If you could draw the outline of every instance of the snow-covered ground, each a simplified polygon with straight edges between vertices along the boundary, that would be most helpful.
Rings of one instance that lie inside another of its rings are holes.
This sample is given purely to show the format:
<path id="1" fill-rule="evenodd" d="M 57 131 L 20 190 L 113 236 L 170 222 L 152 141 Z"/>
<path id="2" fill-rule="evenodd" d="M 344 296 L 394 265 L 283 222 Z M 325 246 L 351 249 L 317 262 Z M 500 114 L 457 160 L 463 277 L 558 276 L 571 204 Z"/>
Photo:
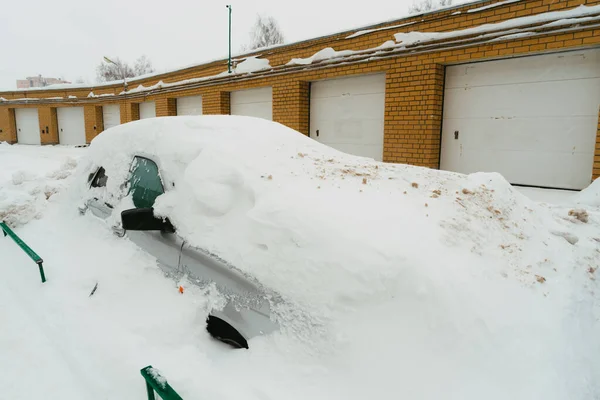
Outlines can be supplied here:
<path id="1" fill-rule="evenodd" d="M 78 215 L 72 174 L 90 150 L 61 147 L 0 146 L 0 214 L 44 260 L 48 283 L 41 285 L 37 268 L 8 238 L 0 239 L 0 398 L 125 399 L 146 398 L 140 369 L 150 364 L 160 369 L 183 398 L 232 399 L 362 399 L 370 397 L 424 399 L 596 399 L 600 394 L 600 293 L 595 269 L 600 263 L 600 205 L 593 202 L 600 192 L 599 183 L 581 195 L 565 196 L 557 206 L 545 195 L 541 204 L 526 198 L 495 175 L 478 174 L 464 179 L 457 175 L 407 167 L 402 180 L 388 179 L 399 170 L 368 163 L 361 169 L 351 168 L 339 182 L 334 177 L 335 168 L 317 158 L 313 148 L 294 153 L 300 171 L 315 163 L 324 175 L 315 178 L 315 189 L 335 198 L 338 183 L 345 194 L 355 184 L 356 196 L 338 198 L 340 204 L 362 205 L 364 195 L 389 211 L 389 220 L 378 220 L 381 232 L 364 232 L 361 237 L 376 236 L 380 253 L 370 269 L 341 270 L 324 268 L 323 282 L 300 293 L 293 279 L 307 279 L 304 273 L 290 274 L 290 293 L 313 294 L 322 322 L 317 330 L 305 332 L 284 331 L 250 340 L 250 350 L 234 350 L 210 338 L 203 323 L 217 294 L 186 284 L 183 296 L 177 290 L 179 283 L 164 278 L 154 260 L 127 240 L 115 237 L 104 223 L 89 215 Z M 291 210 L 311 200 L 306 196 L 292 197 L 280 164 L 265 172 L 264 181 L 239 183 L 238 165 L 227 167 L 215 162 L 215 168 L 200 177 L 226 203 L 204 196 L 205 203 L 237 210 L 228 185 L 279 185 Z M 334 218 L 339 226 L 326 226 L 319 240 L 340 228 L 340 237 L 352 239 L 351 229 L 363 229 L 352 222 Z M 363 256 L 358 242 L 341 249 L 334 240 L 330 248 L 344 260 Z M 306 246 L 306 258 L 328 249 L 310 247 L 312 238 L 299 236 L 296 246 Z M 195 171 L 203 171 L 204 162 L 219 160 L 221 153 L 207 152 L 208 159 L 194 161 Z M 395 254 L 405 255 L 394 270 L 382 268 Z M 397 190 L 393 185 L 401 186 L 400 197 L 385 201 L 384 190 Z M 276 218 L 287 212 L 268 202 Z M 263 216 L 258 197 L 253 217 Z M 570 210 L 586 209 L 587 223 L 582 212 L 569 216 Z M 296 221 L 299 234 L 307 221 Z M 90 298 L 90 292 L 97 282 L 98 290 Z M 316 220 L 327 217 L 315 210 Z M 330 285 L 331 294 L 320 293 Z M 281 232 L 276 237 L 285 246 Z"/>

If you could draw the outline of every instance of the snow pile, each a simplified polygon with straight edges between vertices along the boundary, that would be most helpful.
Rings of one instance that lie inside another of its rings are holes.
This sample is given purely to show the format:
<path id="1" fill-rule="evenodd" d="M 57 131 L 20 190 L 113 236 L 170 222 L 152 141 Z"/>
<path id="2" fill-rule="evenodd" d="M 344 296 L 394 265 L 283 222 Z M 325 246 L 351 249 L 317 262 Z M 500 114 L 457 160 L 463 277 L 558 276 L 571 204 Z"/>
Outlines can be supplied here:
<path id="1" fill-rule="evenodd" d="M 156 213 L 170 218 L 184 239 L 221 257 L 281 295 L 287 303 L 275 312 L 288 335 L 310 342 L 314 351 L 327 353 L 344 347 L 348 340 L 365 340 L 369 333 L 387 336 L 391 343 L 411 343 L 408 359 L 429 365 L 441 387 L 462 381 L 458 398 L 469 398 L 487 387 L 510 381 L 514 383 L 497 391 L 497 398 L 523 398 L 534 397 L 563 398 L 568 394 L 599 389 L 591 377 L 600 370 L 598 359 L 588 358 L 600 349 L 593 337 L 599 334 L 598 286 L 589 269 L 600 264 L 598 210 L 590 210 L 590 223 L 582 224 L 566 210 L 554 210 L 526 199 L 497 174 L 464 175 L 409 166 L 385 164 L 337 152 L 277 123 L 245 117 L 205 116 L 164 118 L 123 125 L 98 136 L 88 150 L 93 163 L 104 167 L 109 177 L 108 196 L 114 200 L 123 196 L 119 189 L 135 151 L 159 155 L 167 187 L 175 187 L 156 200 Z M 369 320 L 370 330 L 348 331 L 359 320 Z M 557 379 L 562 373 L 582 374 L 577 382 Z M 399 344 L 395 356 L 406 357 L 407 346 Z M 367 356 L 353 344 L 347 351 Z M 399 368 L 410 376 L 415 374 L 408 365 Z M 536 371 L 536 379 L 523 381 L 530 371 Z M 440 396 L 444 393 L 431 389 L 427 393 Z M 408 384 L 405 394 L 418 387 Z M 368 319 L 373 312 L 382 320 Z M 479 380 L 481 387 L 466 383 Z M 451 366 L 454 373 L 443 377 Z"/>
<path id="2" fill-rule="evenodd" d="M 268 59 L 264 58 L 261 59 L 256 56 L 252 56 L 244 59 L 244 60 L 236 65 L 234 69 L 234 73 L 250 73 L 270 69 L 271 67 Z"/>
<path id="3" fill-rule="evenodd" d="M 35 146 L 11 145 L 0 143 L 0 157 L 3 161 L 0 173 L 0 221 L 5 221 L 12 227 L 27 223 L 34 218 L 38 218 L 48 203 L 54 195 L 68 186 L 68 179 L 76 167 L 78 158 L 83 154 L 81 149 L 76 149 L 56 146 L 42 147 Z M 22 159 L 29 159 L 28 163 L 23 163 Z"/>
<path id="4" fill-rule="evenodd" d="M 590 186 L 580 192 L 575 198 L 575 202 L 578 203 L 594 207 L 600 207 L 600 179 L 596 179 Z"/>
<path id="5" fill-rule="evenodd" d="M 48 393 L 65 399 L 143 398 L 145 388 L 138 369 L 151 364 L 159 368 L 183 398 L 258 399 L 363 399 L 367 397 L 438 399 L 595 399 L 600 393 L 598 380 L 600 345 L 597 267 L 600 263 L 600 208 L 579 204 L 555 206 L 536 203 L 519 194 L 498 174 L 463 175 L 408 166 L 385 164 L 336 152 L 280 125 L 247 117 L 206 116 L 157 118 L 120 125 L 98 136 L 80 161 L 73 191 L 55 194 L 42 217 L 16 230 L 44 259 L 49 281 L 41 287 L 35 266 L 11 241 L 1 241 L 0 298 L 0 319 L 9 328 L 0 330 L 0 384 L 7 399 L 41 398 Z M 165 279 L 153 259 L 126 239 L 113 236 L 108 225 L 90 215 L 80 216 L 77 210 L 92 164 L 102 163 L 107 171 L 107 198 L 124 208 L 131 205 L 120 189 L 134 153 L 158 154 L 168 193 L 158 198 L 156 210 L 171 217 L 180 234 L 203 248 L 211 249 L 286 297 L 278 313 L 284 324 L 283 331 L 251 339 L 249 351 L 233 351 L 210 339 L 203 326 L 207 314 L 220 297 L 214 290 Z M 14 171 L 40 173 L 28 165 L 61 147 L 40 148 L 11 159 L 4 150 L 15 146 L 0 146 L 0 173 L 11 186 Z M 177 291 L 179 284 L 185 285 L 185 295 Z"/>
<path id="6" fill-rule="evenodd" d="M 353 51 L 349 50 L 335 51 L 332 47 L 328 47 L 319 51 L 312 56 L 305 58 L 294 58 L 285 65 L 307 65 L 312 63 L 334 58 L 347 56 L 356 53 Z"/>

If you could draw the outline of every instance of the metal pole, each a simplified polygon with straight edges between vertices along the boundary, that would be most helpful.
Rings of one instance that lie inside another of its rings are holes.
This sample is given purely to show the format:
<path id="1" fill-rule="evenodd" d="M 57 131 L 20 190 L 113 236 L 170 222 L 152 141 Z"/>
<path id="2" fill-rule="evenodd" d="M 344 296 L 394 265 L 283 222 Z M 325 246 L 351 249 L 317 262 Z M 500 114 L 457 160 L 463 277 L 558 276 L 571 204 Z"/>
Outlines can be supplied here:
<path id="1" fill-rule="evenodd" d="M 231 59 L 231 19 L 232 9 L 231 5 L 227 5 L 226 7 L 228 8 L 229 12 L 229 50 L 228 55 L 229 53 L 228 60 L 228 73 L 230 73 L 232 72 L 231 68 L 232 64 Z"/>

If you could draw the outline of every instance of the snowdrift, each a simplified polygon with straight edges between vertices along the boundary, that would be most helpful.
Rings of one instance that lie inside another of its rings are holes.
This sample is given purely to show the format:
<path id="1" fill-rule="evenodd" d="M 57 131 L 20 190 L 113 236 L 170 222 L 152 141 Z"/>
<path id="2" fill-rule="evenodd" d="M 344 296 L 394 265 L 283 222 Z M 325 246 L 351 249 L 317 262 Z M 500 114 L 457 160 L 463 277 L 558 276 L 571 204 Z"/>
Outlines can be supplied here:
<path id="1" fill-rule="evenodd" d="M 52 281 L 40 290 L 35 269 L 17 267 L 23 255 L 8 245 L 0 295 L 10 307 L 3 316 L 15 329 L 2 330 L 12 370 L 28 378 L 8 387 L 31 399 L 61 383 L 64 392 L 79 393 L 68 398 L 144 395 L 136 370 L 149 362 L 163 368 L 185 399 L 203 394 L 222 399 L 363 399 L 367 397 L 425 399 L 593 399 L 600 395 L 599 292 L 597 276 L 600 263 L 600 208 L 580 202 L 568 207 L 537 204 L 520 195 L 498 174 L 463 175 L 409 166 L 385 164 L 337 152 L 280 125 L 245 117 L 206 116 L 150 119 L 126 124 L 103 132 L 79 160 L 77 173 L 59 182 L 75 182 L 71 192 L 49 197 L 55 206 L 39 212 L 43 217 L 18 229 L 52 266 Z M 287 300 L 277 311 L 283 331 L 250 340 L 250 351 L 231 352 L 214 345 L 202 327 L 209 309 L 219 297 L 207 289 L 188 286 L 182 297 L 174 283 L 163 278 L 153 259 L 124 239 L 115 237 L 104 223 L 90 215 L 80 216 L 76 206 L 89 194 L 84 184 L 92 165 L 103 164 L 109 177 L 105 196 L 120 210 L 131 203 L 121 190 L 133 154 L 159 155 L 167 193 L 158 198 L 156 212 L 169 216 L 185 239 L 215 253 L 255 277 Z M 20 163 L 11 163 L 3 152 L 0 161 L 1 194 L 9 187 L 13 201 L 28 188 L 12 183 L 15 171 L 40 177 L 35 182 L 53 182 L 51 171 L 61 170 L 62 156 L 42 167 L 43 149 L 37 148 L 30 164 L 19 151 Z M 50 371 L 39 385 L 22 385 L 38 376 L 40 357 Z M 23 339 L 35 360 L 9 344 Z M 98 293 L 89 298 L 90 289 L 99 281 Z"/>
<path id="2" fill-rule="evenodd" d="M 73 172 L 77 166 L 77 161 L 84 150 L 60 146 L 46 146 L 41 148 L 37 146 L 11 145 L 5 142 L 0 142 L 0 156 L 3 167 L 0 171 L 0 221 L 5 221 L 10 227 L 17 227 L 41 216 L 48 202 L 56 194 L 68 186 L 68 178 Z M 23 158 L 29 162 L 23 162 Z"/>
<path id="3" fill-rule="evenodd" d="M 557 221 L 548 209 L 542 208 L 518 193 L 499 174 L 474 174 L 469 176 L 411 166 L 387 164 L 338 152 L 279 124 L 255 118 L 228 116 L 204 116 L 200 117 L 169 117 L 131 123 L 108 130 L 93 141 L 89 154 L 92 164 L 104 166 L 109 177 L 108 194 L 113 200 L 122 198 L 120 187 L 133 154 L 157 154 L 169 191 L 157 200 L 156 213 L 171 218 L 181 236 L 198 246 L 215 253 L 285 296 L 312 307 L 322 315 L 341 306 L 387 298 L 397 292 L 409 270 L 452 270 L 447 254 L 459 250 L 472 257 L 490 257 L 478 262 L 479 268 L 532 285 L 551 279 L 555 272 L 545 260 L 556 259 L 558 254 L 572 251 L 572 245 L 565 238 L 573 224 Z M 455 263 L 463 263 L 467 260 L 461 255 Z"/>

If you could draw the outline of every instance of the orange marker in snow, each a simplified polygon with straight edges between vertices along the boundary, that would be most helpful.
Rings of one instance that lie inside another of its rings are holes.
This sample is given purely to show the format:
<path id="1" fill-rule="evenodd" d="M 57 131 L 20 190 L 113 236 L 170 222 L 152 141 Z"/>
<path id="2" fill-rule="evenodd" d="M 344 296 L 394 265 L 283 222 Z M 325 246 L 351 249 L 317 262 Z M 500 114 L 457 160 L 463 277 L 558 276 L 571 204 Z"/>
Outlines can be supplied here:
<path id="1" fill-rule="evenodd" d="M 179 293 L 183 294 L 184 292 L 184 288 L 181 286 L 179 286 Z"/>

